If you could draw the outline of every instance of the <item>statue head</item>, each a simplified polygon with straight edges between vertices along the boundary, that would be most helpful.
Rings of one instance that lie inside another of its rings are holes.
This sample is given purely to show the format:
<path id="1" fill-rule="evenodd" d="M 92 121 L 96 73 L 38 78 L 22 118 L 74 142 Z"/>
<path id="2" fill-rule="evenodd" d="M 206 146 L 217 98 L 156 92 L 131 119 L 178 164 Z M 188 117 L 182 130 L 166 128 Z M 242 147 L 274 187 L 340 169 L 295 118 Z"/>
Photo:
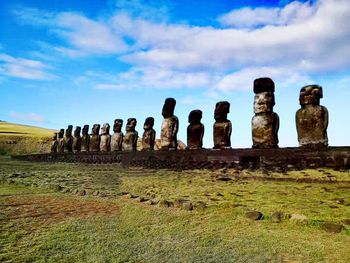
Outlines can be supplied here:
<path id="1" fill-rule="evenodd" d="M 64 134 L 64 129 L 60 129 L 60 131 L 58 133 L 58 138 L 63 138 Z"/>
<path id="2" fill-rule="evenodd" d="M 310 104 L 314 105 L 318 105 L 320 104 L 320 100 L 323 96 L 323 91 L 321 86 L 317 85 L 306 85 L 308 86 L 304 86 L 300 91 L 299 101 L 301 106 L 307 105 Z"/>
<path id="3" fill-rule="evenodd" d="M 116 132 L 121 132 L 122 127 L 123 123 L 123 120 L 121 119 L 115 119 L 114 122 L 113 131 Z"/>
<path id="4" fill-rule="evenodd" d="M 154 118 L 152 117 L 147 117 L 145 120 L 144 125 L 144 129 L 145 131 L 150 130 L 153 128 L 154 124 Z"/>
<path id="5" fill-rule="evenodd" d="M 110 126 L 108 123 L 107 123 L 103 124 L 103 125 L 101 133 L 103 135 L 108 135 L 109 134 Z"/>
<path id="6" fill-rule="evenodd" d="M 254 113 L 256 114 L 258 113 L 271 112 L 273 111 L 273 107 L 275 104 L 275 99 L 274 95 L 275 87 L 274 82 L 269 78 L 259 78 L 254 81 L 254 91 L 255 95 L 254 102 Z"/>
<path id="7" fill-rule="evenodd" d="M 166 98 L 166 99 L 164 103 L 162 111 L 162 115 L 164 118 L 168 118 L 173 116 L 174 115 L 174 111 L 176 104 L 176 100 L 173 98 Z"/>
<path id="8" fill-rule="evenodd" d="M 89 127 L 89 125 L 84 125 L 84 126 L 82 130 L 82 135 L 88 135 Z"/>
<path id="9" fill-rule="evenodd" d="M 72 135 L 73 125 L 68 125 L 68 129 L 67 127 L 65 136 L 67 137 L 71 137 Z"/>
<path id="10" fill-rule="evenodd" d="M 55 133 L 53 133 L 52 139 L 53 141 L 57 140 L 58 134 L 56 131 Z"/>
<path id="11" fill-rule="evenodd" d="M 79 137 L 80 136 L 81 128 L 80 126 L 76 126 L 76 128 L 74 132 L 74 137 Z"/>
<path id="12" fill-rule="evenodd" d="M 126 131 L 129 132 L 135 132 L 135 128 L 137 123 L 137 120 L 134 118 L 130 118 L 127 120 Z"/>
<path id="13" fill-rule="evenodd" d="M 92 134 L 95 135 L 99 135 L 100 127 L 100 125 L 98 124 L 94 124 L 92 130 Z"/>
<path id="14" fill-rule="evenodd" d="M 191 124 L 199 124 L 201 122 L 202 116 L 202 111 L 200 110 L 192 110 L 189 115 L 188 118 L 188 122 Z"/>
<path id="15" fill-rule="evenodd" d="M 215 120 L 218 121 L 226 121 L 227 119 L 227 114 L 229 113 L 230 109 L 230 103 L 227 101 L 219 101 L 221 102 L 217 102 L 216 105 L 214 115 Z"/>

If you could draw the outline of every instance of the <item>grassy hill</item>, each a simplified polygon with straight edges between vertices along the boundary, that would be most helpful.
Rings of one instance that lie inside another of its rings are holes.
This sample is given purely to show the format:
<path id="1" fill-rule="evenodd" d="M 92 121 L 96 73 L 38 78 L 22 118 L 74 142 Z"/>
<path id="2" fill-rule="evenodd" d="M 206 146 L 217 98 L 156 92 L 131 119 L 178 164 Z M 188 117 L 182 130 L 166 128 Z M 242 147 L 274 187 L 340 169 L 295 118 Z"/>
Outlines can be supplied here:
<path id="1" fill-rule="evenodd" d="M 48 152 L 50 148 L 50 142 L 52 135 L 56 130 L 51 130 L 34 126 L 24 125 L 6 122 L 0 122 L 0 154 L 3 155 L 26 154 L 29 153 L 39 153 Z"/>

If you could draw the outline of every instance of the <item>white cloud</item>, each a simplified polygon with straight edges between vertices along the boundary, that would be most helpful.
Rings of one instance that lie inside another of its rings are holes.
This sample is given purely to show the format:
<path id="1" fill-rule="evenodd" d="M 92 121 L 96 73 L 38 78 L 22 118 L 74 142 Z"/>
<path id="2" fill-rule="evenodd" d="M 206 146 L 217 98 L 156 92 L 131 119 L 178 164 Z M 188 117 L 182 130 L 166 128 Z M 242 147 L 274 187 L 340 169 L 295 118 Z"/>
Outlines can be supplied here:
<path id="1" fill-rule="evenodd" d="M 316 5 L 312 5 L 308 2 L 302 3 L 298 1 L 294 1 L 281 8 L 266 8 L 260 7 L 254 8 L 246 7 L 236 10 L 230 12 L 219 17 L 219 21 L 222 25 L 226 26 L 230 26 L 240 28 L 252 28 L 261 26 L 272 25 L 285 25 L 302 22 L 311 17 L 315 12 L 317 7 Z"/>
<path id="2" fill-rule="evenodd" d="M 0 74 L 12 77 L 27 79 L 36 80 L 45 80 L 57 77 L 44 71 L 48 68 L 48 66 L 39 61 L 21 58 L 17 58 L 10 56 L 6 54 L 0 54 Z"/>
<path id="3" fill-rule="evenodd" d="M 47 120 L 44 117 L 35 113 L 22 114 L 20 113 L 12 112 L 11 114 L 10 112 L 10 117 L 17 120 L 27 121 L 38 122 L 44 122 Z"/>

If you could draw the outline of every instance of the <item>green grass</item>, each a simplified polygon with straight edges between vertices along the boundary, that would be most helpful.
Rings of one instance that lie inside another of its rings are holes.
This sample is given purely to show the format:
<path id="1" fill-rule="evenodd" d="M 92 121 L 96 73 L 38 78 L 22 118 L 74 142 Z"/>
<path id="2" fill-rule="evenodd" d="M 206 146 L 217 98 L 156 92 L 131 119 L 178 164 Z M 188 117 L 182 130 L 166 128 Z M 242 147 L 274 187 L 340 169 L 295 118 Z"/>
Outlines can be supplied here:
<path id="1" fill-rule="evenodd" d="M 237 178 L 237 171 L 230 170 L 213 172 L 205 170 L 178 172 L 162 170 L 123 169 L 114 165 L 91 165 L 36 163 L 13 161 L 3 157 L 0 161 L 0 204 L 3 209 L 0 215 L 0 261 L 23 262 L 287 262 L 349 262 L 350 256 L 350 230 L 348 226 L 339 234 L 328 233 L 320 228 L 320 222 L 327 221 L 338 223 L 350 217 L 350 180 L 349 173 L 329 170 L 308 170 L 300 172 L 289 172 L 283 176 L 293 178 L 311 177 L 317 179 L 319 183 L 304 183 L 288 181 L 277 181 L 252 180 L 247 177 L 265 177 L 261 172 L 244 171 L 239 174 L 246 179 L 218 180 L 223 176 Z M 166 200 L 173 201 L 180 198 L 186 199 L 194 203 L 203 202 L 207 203 L 207 208 L 188 211 L 177 208 L 167 208 L 146 204 L 121 195 L 123 191 L 155 200 Z M 298 213 L 306 215 L 309 219 L 307 224 L 295 224 L 286 218 L 280 223 L 273 223 L 270 218 L 274 211 L 281 211 L 286 214 Z M 252 221 L 244 217 L 245 212 L 255 209 L 266 215 L 262 221 Z M 41 217 L 27 216 L 30 211 L 40 211 Z M 85 189 L 88 195 L 82 196 L 75 195 Z M 35 200 L 31 204 L 35 209 L 29 210 L 28 200 Z M 282 177 L 282 174 L 272 173 L 269 177 Z M 334 175 L 334 182 L 330 183 L 329 174 Z M 45 211 L 52 211 L 56 212 L 45 216 Z M 343 204 L 338 203 L 339 198 L 344 198 Z M 112 210 L 103 212 L 115 206 L 119 208 Z M 61 208 L 67 203 L 67 209 Z"/>
<path id="2" fill-rule="evenodd" d="M 50 142 L 53 134 L 56 130 L 52 130 L 33 126 L 23 125 L 5 122 L 0 122 L 0 155 L 6 155 L 25 154 L 50 152 Z"/>

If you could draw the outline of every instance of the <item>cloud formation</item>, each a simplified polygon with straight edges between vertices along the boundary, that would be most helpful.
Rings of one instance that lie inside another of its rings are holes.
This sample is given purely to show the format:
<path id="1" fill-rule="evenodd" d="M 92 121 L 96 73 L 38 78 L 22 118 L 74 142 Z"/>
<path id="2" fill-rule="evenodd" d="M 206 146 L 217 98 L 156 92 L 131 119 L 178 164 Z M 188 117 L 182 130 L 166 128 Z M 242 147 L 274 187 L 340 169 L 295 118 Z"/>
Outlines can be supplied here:
<path id="1" fill-rule="evenodd" d="M 44 117 L 35 113 L 29 113 L 25 114 L 13 112 L 11 114 L 10 112 L 10 117 L 14 119 L 23 121 L 40 122 L 44 122 L 47 120 Z"/>

